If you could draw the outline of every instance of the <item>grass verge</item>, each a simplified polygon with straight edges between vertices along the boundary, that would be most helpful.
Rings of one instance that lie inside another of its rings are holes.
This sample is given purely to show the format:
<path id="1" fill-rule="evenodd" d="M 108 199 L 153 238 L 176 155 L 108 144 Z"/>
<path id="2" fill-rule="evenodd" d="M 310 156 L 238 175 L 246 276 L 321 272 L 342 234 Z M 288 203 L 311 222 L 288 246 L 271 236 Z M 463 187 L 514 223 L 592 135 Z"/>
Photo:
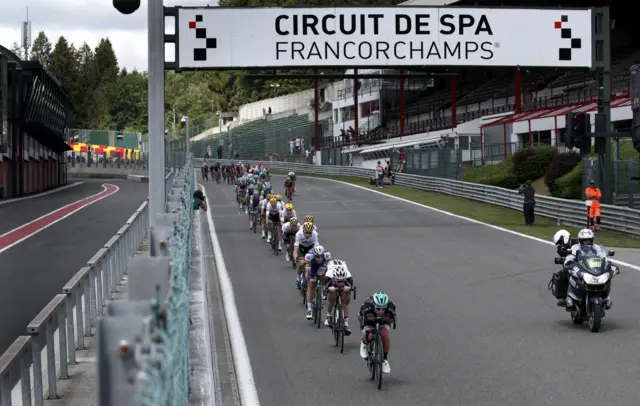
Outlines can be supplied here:
<path id="1" fill-rule="evenodd" d="M 399 197 L 459 215 L 550 241 L 555 233 L 559 228 L 554 221 L 538 216 L 536 218 L 536 224 L 532 227 L 524 226 L 523 214 L 519 211 L 489 204 L 432 192 L 428 192 L 397 185 L 380 189 L 370 185 L 366 179 L 354 177 L 307 174 L 303 174 L 306 176 L 338 180 L 378 191 L 387 194 Z M 627 235 L 605 231 L 597 232 L 597 242 L 607 247 L 640 248 L 640 239 Z M 580 229 L 572 227 L 564 227 L 575 236 Z"/>

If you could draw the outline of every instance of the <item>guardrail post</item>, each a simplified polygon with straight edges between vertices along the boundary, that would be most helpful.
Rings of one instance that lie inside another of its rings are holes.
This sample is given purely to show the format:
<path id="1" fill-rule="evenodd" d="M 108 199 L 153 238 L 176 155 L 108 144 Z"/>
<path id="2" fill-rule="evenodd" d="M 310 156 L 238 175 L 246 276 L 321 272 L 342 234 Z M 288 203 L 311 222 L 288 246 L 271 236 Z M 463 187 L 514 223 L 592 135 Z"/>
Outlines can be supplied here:
<path id="1" fill-rule="evenodd" d="M 95 295 L 95 306 L 96 311 L 95 315 L 100 317 L 103 313 L 103 307 L 104 303 L 103 294 L 103 283 L 102 276 L 103 274 L 102 269 L 104 265 L 104 257 L 107 251 L 102 247 L 86 264 L 91 268 L 94 278 L 92 278 L 92 282 L 95 277 L 95 292 L 91 292 Z"/>
<path id="2" fill-rule="evenodd" d="M 67 300 L 67 296 L 63 294 L 63 306 L 60 306 L 57 310 L 60 353 L 60 379 L 69 379 L 68 366 L 69 361 L 68 356 L 68 351 L 69 343 L 73 343 L 73 336 L 68 336 L 67 333 L 66 304 Z M 52 333 L 52 341 L 53 339 L 53 331 Z M 75 360 L 75 353 L 74 358 Z"/>
<path id="3" fill-rule="evenodd" d="M 24 336 L 17 339 L 25 338 L 25 352 L 20 359 L 20 372 L 22 405 L 31 405 L 31 379 L 30 368 L 33 363 L 33 354 L 31 344 L 31 338 L 27 336 Z M 7 404 L 8 405 L 12 404 L 10 400 Z M 9 396 L 11 396 L 11 390 L 9 390 Z"/>
<path id="4" fill-rule="evenodd" d="M 93 303 L 92 285 L 91 280 L 92 279 L 91 272 L 91 268 L 87 266 L 87 277 L 83 281 L 83 291 L 85 316 L 84 319 L 84 336 L 89 337 L 93 336 L 92 329 L 92 321 L 95 315 Z"/>
<path id="5" fill-rule="evenodd" d="M 156 285 L 160 290 L 159 294 L 161 298 L 165 298 L 169 292 L 170 258 L 162 256 L 135 256 L 128 262 L 129 274 L 129 301 L 142 300 L 152 300 L 156 298 Z"/>

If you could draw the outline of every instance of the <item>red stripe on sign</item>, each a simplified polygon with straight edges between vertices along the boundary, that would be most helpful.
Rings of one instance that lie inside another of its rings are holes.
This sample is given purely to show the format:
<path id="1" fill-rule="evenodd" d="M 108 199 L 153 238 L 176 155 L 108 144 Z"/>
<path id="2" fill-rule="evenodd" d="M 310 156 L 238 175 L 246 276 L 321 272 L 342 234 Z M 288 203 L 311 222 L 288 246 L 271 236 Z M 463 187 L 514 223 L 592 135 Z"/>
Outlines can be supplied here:
<path id="1" fill-rule="evenodd" d="M 111 184 L 102 184 L 103 191 L 72 203 L 62 207 L 8 232 L 0 236 L 0 253 L 5 251 L 45 229 L 82 209 L 119 191 L 119 187 Z"/>

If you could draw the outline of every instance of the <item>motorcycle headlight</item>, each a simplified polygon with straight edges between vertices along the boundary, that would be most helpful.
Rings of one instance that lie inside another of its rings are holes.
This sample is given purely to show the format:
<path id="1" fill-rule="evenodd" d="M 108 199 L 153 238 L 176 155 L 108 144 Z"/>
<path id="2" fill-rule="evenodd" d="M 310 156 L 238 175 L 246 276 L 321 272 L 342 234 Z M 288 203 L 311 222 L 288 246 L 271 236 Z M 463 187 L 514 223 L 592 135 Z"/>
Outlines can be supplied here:
<path id="1" fill-rule="evenodd" d="M 611 274 L 607 273 L 603 274 L 599 276 L 594 276 L 590 274 L 585 273 L 584 272 L 582 276 L 584 281 L 584 282 L 591 285 L 598 285 L 605 284 L 609 279 Z"/>

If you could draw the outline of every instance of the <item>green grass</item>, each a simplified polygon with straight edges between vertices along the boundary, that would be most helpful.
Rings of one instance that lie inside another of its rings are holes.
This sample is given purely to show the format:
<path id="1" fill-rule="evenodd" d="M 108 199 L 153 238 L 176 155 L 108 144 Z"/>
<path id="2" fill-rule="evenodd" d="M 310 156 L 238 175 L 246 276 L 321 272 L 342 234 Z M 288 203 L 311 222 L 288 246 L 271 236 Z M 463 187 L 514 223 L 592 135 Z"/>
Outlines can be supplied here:
<path id="1" fill-rule="evenodd" d="M 378 191 L 459 215 L 550 241 L 555 233 L 559 229 L 555 221 L 537 216 L 535 226 L 529 227 L 524 225 L 523 214 L 519 211 L 489 204 L 432 192 L 427 192 L 407 187 L 399 186 L 386 187 L 382 189 L 378 189 L 370 185 L 366 179 L 354 177 L 304 174 L 306 176 L 338 180 Z M 605 231 L 597 232 L 597 241 L 607 247 L 640 248 L 640 239 L 631 236 Z M 579 230 L 576 228 L 563 226 L 575 236 Z"/>

